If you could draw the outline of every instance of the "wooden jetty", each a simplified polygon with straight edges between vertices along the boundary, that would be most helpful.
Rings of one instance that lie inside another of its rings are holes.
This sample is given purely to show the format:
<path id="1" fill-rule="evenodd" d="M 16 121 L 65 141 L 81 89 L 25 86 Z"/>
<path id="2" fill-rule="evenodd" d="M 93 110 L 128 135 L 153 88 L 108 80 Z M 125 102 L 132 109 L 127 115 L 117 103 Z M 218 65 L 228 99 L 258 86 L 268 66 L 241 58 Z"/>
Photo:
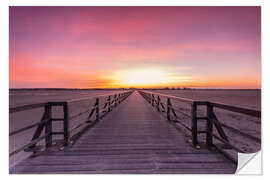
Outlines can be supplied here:
<path id="1" fill-rule="evenodd" d="M 162 116 L 152 107 L 153 103 L 159 104 L 162 111 L 162 102 L 157 99 L 149 99 L 152 95 L 145 92 L 136 92 L 129 92 L 123 95 L 111 96 L 115 99 L 110 98 L 102 108 L 108 110 L 102 116 L 98 104 L 99 100 L 97 100 L 89 115 L 96 113 L 96 121 L 88 121 L 87 125 L 83 127 L 81 131 L 73 136 L 68 131 L 63 133 L 63 147 L 58 150 L 52 147 L 54 143 L 52 139 L 54 132 L 50 132 L 50 125 L 45 125 L 45 130 L 50 133 L 50 137 L 45 137 L 46 143 L 46 147 L 45 151 L 39 152 L 34 147 L 37 142 L 35 138 L 32 139 L 33 142 L 23 147 L 24 150 L 33 148 L 34 156 L 29 157 L 9 169 L 11 174 L 38 174 L 42 173 L 49 174 L 78 174 L 162 174 L 181 173 L 192 174 L 196 173 L 211 174 L 230 174 L 236 171 L 237 164 L 223 154 L 215 148 L 198 148 L 198 143 L 194 135 L 192 140 L 188 137 L 172 123 Z M 168 119 L 171 120 L 170 113 L 174 111 L 169 101 L 167 109 L 163 107 Z M 212 143 L 212 134 L 208 133 L 207 144 Z M 64 127 L 70 128 L 64 120 Z M 64 119 L 69 117 L 66 111 Z M 64 105 L 64 112 L 68 109 Z M 10 111 L 16 111 L 16 107 Z M 190 100 L 181 99 L 188 102 Z M 17 107 L 17 111 L 22 110 Z M 197 133 L 192 130 L 192 134 Z M 214 128 L 212 126 L 207 130 Z"/>

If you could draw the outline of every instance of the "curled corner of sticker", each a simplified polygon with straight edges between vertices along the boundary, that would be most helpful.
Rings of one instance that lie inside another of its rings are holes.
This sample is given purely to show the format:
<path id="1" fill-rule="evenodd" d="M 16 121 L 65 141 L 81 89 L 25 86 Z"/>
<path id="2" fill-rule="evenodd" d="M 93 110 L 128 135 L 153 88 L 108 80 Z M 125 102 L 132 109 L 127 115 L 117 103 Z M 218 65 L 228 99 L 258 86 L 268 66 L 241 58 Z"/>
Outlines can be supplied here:
<path id="1" fill-rule="evenodd" d="M 255 153 L 238 153 L 238 164 L 236 172 L 236 174 L 242 175 L 246 174 L 246 175 L 250 174 L 251 175 L 258 175 L 262 174 L 262 167 L 261 162 L 262 164 L 261 155 L 261 151 L 259 151 Z"/>

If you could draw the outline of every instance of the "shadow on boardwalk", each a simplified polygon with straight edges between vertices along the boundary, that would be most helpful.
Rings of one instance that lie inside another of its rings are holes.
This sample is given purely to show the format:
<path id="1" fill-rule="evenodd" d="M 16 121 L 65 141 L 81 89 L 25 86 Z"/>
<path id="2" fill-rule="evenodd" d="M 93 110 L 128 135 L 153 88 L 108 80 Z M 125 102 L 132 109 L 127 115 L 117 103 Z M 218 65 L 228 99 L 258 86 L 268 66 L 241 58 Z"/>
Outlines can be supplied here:
<path id="1" fill-rule="evenodd" d="M 29 173 L 33 174 L 42 173 L 96 173 L 132 173 L 130 174 L 144 173 L 234 173 L 236 169 L 236 165 L 214 150 L 202 149 L 197 150 L 187 143 L 184 135 L 152 109 L 152 107 L 135 91 L 132 95 L 91 129 L 84 133 L 75 144 L 62 151 L 54 152 L 49 152 L 36 157 L 31 157 L 23 161 L 11 169 L 9 173 Z"/>

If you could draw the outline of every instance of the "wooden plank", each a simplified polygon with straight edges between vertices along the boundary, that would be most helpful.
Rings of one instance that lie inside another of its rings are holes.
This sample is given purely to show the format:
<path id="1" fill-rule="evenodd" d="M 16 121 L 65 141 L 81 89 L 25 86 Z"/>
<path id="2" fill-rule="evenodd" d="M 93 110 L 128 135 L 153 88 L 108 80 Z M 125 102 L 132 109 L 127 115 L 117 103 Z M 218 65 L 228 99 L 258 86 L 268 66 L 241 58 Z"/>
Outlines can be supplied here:
<path id="1" fill-rule="evenodd" d="M 49 168 L 51 172 L 52 171 L 81 171 L 86 170 L 84 171 L 95 170 L 109 170 L 116 169 L 120 170 L 131 169 L 182 169 L 201 169 L 206 170 L 207 168 L 216 169 L 229 169 L 231 165 L 232 164 L 226 163 L 217 163 L 219 162 L 211 163 L 181 163 L 183 162 L 177 163 L 173 163 L 169 162 L 163 163 L 154 163 L 153 164 L 151 160 L 132 160 L 123 162 L 113 161 L 104 161 L 96 162 L 92 164 L 66 164 L 56 165 L 58 164 L 50 165 L 52 164 L 44 165 L 36 165 L 20 166 L 16 166 L 17 170 L 25 170 L 29 172 L 33 172 L 37 171 L 41 172 L 48 171 Z"/>

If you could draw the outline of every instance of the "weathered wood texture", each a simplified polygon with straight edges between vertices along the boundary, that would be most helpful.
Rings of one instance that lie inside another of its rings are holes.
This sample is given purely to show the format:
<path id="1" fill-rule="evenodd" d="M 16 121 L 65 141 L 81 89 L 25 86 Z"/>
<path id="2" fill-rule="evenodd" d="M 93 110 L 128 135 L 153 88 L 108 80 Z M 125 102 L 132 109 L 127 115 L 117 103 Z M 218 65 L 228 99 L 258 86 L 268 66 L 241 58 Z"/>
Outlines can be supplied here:
<path id="1" fill-rule="evenodd" d="M 28 158 L 10 169 L 10 173 L 29 173 L 33 174 L 46 173 L 93 173 L 97 174 L 104 173 L 120 174 L 125 173 L 135 174 L 140 173 L 189 173 L 234 173 L 236 169 L 236 165 L 215 150 L 201 149 L 194 149 L 186 140 L 183 134 L 179 131 L 165 119 L 155 112 L 151 106 L 135 91 L 131 96 L 92 128 L 84 134 L 81 137 L 74 145 L 69 147 L 62 151 L 56 152 L 48 152 L 40 156 Z"/>

